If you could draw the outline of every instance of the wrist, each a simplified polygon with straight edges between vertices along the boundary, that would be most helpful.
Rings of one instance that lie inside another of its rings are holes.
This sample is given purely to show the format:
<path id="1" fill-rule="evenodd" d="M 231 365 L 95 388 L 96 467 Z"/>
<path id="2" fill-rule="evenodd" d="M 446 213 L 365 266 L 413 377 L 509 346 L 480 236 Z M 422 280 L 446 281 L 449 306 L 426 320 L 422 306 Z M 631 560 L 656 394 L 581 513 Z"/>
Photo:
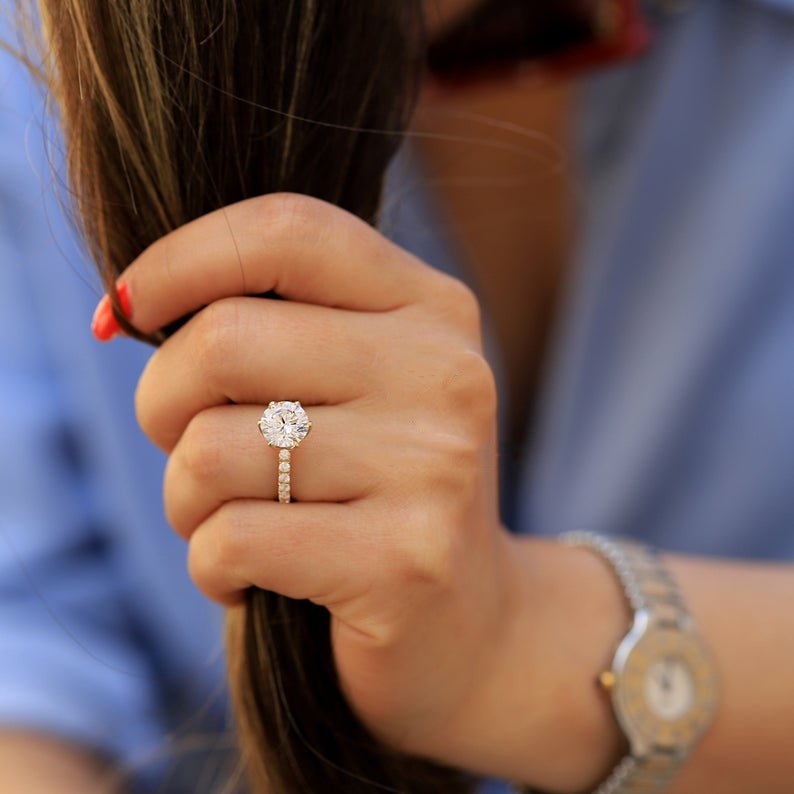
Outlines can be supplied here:
<path id="1" fill-rule="evenodd" d="M 565 792 L 592 790 L 609 774 L 626 750 L 625 740 L 615 720 L 609 699 L 596 684 L 597 676 L 610 666 L 615 648 L 630 626 L 631 614 L 620 585 L 606 564 L 586 549 L 570 547 L 555 540 L 519 536 L 516 540 L 519 559 L 523 561 L 523 597 L 518 602 L 522 608 L 516 624 L 514 644 L 531 662 L 532 678 L 525 676 L 524 686 L 537 686 L 538 719 L 530 739 L 535 745 L 531 767 L 519 778 L 544 789 Z"/>
<path id="2" fill-rule="evenodd" d="M 596 788 L 626 751 L 625 742 L 611 711 L 609 700 L 596 685 L 597 674 L 609 667 L 615 647 L 628 628 L 631 615 L 619 585 L 607 566 L 588 550 L 569 547 L 552 540 L 530 536 L 511 536 L 509 609 L 503 639 L 493 657 L 493 665 L 481 689 L 467 706 L 468 714 L 459 724 L 467 727 L 467 756 L 462 760 L 445 759 L 481 774 L 526 783 L 547 791 L 574 792 Z"/>

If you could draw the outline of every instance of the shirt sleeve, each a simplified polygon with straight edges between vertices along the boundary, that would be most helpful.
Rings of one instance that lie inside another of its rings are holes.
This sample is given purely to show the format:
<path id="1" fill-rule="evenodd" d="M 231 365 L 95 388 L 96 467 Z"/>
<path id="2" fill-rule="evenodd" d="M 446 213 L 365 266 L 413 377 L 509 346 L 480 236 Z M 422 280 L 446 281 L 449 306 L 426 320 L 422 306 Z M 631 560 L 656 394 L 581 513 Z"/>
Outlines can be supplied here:
<path id="1" fill-rule="evenodd" d="M 125 611 L 122 588 L 108 560 L 112 535 L 103 531 L 101 511 L 93 505 L 80 458 L 79 437 L 41 329 L 29 275 L 31 268 L 55 265 L 40 260 L 52 233 L 35 197 L 42 187 L 26 161 L 18 129 L 26 123 L 14 102 L 13 85 L 0 57 L 0 109 L 0 727 L 21 728 L 57 735 L 97 750 L 131 767 L 145 767 L 144 776 L 153 774 L 153 757 L 163 745 L 159 692 L 150 653 Z"/>

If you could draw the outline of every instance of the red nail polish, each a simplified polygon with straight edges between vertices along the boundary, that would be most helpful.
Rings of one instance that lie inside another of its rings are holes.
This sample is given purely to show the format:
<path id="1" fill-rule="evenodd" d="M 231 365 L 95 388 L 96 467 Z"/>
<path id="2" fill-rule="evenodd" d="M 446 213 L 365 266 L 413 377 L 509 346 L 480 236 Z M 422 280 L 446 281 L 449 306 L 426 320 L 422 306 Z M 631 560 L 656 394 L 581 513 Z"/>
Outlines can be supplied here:
<path id="1" fill-rule="evenodd" d="M 120 332 L 121 328 L 113 313 L 109 298 L 106 294 L 100 301 L 95 311 L 91 327 L 94 336 L 100 341 L 109 341 Z M 128 288 L 125 282 L 121 282 L 116 286 L 122 310 L 127 318 L 131 318 L 131 306 Z"/>

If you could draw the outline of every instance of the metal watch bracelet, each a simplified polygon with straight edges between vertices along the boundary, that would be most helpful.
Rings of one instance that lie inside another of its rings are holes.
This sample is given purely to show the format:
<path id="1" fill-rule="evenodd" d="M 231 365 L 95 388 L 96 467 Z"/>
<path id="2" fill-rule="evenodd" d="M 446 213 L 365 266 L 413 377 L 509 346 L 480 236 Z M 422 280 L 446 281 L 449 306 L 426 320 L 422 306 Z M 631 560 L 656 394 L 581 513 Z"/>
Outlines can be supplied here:
<path id="1" fill-rule="evenodd" d="M 658 553 L 649 546 L 623 538 L 613 540 L 593 532 L 577 531 L 560 535 L 559 540 L 569 545 L 588 547 L 599 553 L 610 565 L 623 588 L 631 609 L 636 613 L 641 610 L 652 611 L 658 621 L 682 628 L 686 627 L 691 620 L 683 601 L 679 587 L 659 558 Z M 646 794 L 660 794 L 665 791 L 686 759 L 687 753 L 656 749 L 641 758 L 627 754 L 600 785 L 593 790 L 593 794 L 631 794 L 642 792 Z M 544 794 L 540 790 L 521 784 L 511 783 L 511 791 L 515 794 Z"/>

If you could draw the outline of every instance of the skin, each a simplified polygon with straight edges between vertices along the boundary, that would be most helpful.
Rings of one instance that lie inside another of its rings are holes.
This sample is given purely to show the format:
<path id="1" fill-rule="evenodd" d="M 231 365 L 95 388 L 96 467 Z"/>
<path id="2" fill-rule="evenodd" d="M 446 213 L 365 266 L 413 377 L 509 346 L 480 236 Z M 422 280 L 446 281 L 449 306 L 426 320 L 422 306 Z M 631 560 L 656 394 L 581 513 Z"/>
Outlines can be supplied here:
<path id="1" fill-rule="evenodd" d="M 413 126 L 430 136 L 413 139 L 423 158 L 423 179 L 434 194 L 456 246 L 457 259 L 476 292 L 497 342 L 504 377 L 499 397 L 507 403 L 501 437 L 511 440 L 509 448 L 501 447 L 502 454 L 519 454 L 544 364 L 549 334 L 574 235 L 571 209 L 573 188 L 569 184 L 572 169 L 565 156 L 569 140 L 571 92 L 568 82 L 529 73 L 508 80 L 469 86 L 465 90 L 425 93 Z"/>
<path id="2" fill-rule="evenodd" d="M 592 683 L 628 626 L 629 612 L 610 570 L 594 554 L 539 538 L 512 536 L 497 518 L 494 380 L 482 356 L 477 301 L 467 287 L 429 267 L 337 207 L 303 196 L 275 194 L 242 202 L 188 224 L 154 244 L 125 271 L 135 324 L 148 332 L 207 305 L 154 354 L 138 385 L 138 421 L 151 440 L 169 454 L 164 490 L 167 515 L 174 529 L 188 541 L 189 573 L 205 595 L 234 609 L 250 584 L 325 605 L 332 614 L 333 649 L 343 688 L 355 711 L 378 735 L 402 749 L 479 772 L 567 792 L 586 790 L 603 778 L 625 749 L 605 698 Z M 789 671 L 794 652 L 794 578 L 789 567 L 668 556 L 668 562 L 718 662 L 724 697 L 716 722 L 672 792 L 788 792 L 794 770 L 788 747 L 794 724 L 794 683 Z M 254 427 L 263 405 L 272 399 L 300 399 L 314 428 L 293 456 L 295 504 L 276 503 L 276 451 L 268 448 Z M 290 299 L 284 302 L 245 297 L 271 289 Z M 752 681 L 758 658 L 764 659 L 763 681 Z"/>
<path id="3" fill-rule="evenodd" d="M 308 197 L 270 195 L 232 206 L 188 224 L 152 246 L 126 270 L 134 322 L 148 332 L 209 303 L 152 356 L 136 395 L 140 423 L 151 439 L 170 454 L 165 483 L 166 510 L 175 530 L 187 539 L 190 573 L 204 594 L 234 609 L 250 584 L 324 604 L 332 614 L 333 649 L 343 688 L 356 711 L 375 732 L 402 749 L 488 775 L 528 782 L 549 791 L 584 792 L 602 780 L 625 749 L 605 698 L 592 683 L 628 626 L 629 611 L 609 569 L 592 553 L 530 536 L 514 536 L 498 523 L 496 505 L 494 383 L 481 355 L 477 303 L 469 289 L 417 260 L 341 210 Z M 717 718 L 671 790 L 675 794 L 788 793 L 794 774 L 789 738 L 794 730 L 794 620 L 792 567 L 669 556 L 667 561 L 717 661 L 723 696 Z M 293 457 L 295 504 L 275 503 L 276 457 L 254 427 L 264 403 L 281 398 L 302 400 L 315 426 Z M 7 767 L 19 790 L 34 791 L 33 776 L 43 792 L 64 759 L 58 752 L 39 764 Z M 59 791 L 89 791 L 95 769 L 76 751 Z M 283 302 L 246 297 L 273 288 L 291 300 Z M 18 737 L 5 735 L 0 750 L 18 747 Z"/>
<path id="4" fill-rule="evenodd" d="M 2 771 L 3 789 L 9 792 L 23 792 L 27 794 L 51 794 L 55 792 L 62 794 L 110 794 L 117 791 L 108 775 L 106 762 L 87 751 L 66 741 L 36 733 L 23 731 L 0 731 L 0 767 Z"/>
<path id="5" fill-rule="evenodd" d="M 208 215 L 153 246 L 124 275 L 131 287 L 135 323 L 148 331 L 192 309 L 212 303 L 156 353 L 138 391 L 143 428 L 171 455 L 165 485 L 168 516 L 188 542 L 191 574 L 204 593 L 234 609 L 242 589 L 252 583 L 325 604 L 333 612 L 334 652 L 347 695 L 362 718 L 388 741 L 416 753 L 485 774 L 525 781 L 554 792 L 593 790 L 625 750 L 605 697 L 592 683 L 628 626 L 629 612 L 610 571 L 594 555 L 537 538 L 511 536 L 496 520 L 493 382 L 482 363 L 476 304 L 471 294 L 361 227 L 336 209 L 282 195 L 227 209 L 235 238 L 245 240 L 243 273 L 226 226 Z M 789 794 L 794 773 L 789 738 L 794 731 L 794 616 L 794 574 L 790 567 L 667 555 L 667 561 L 716 659 L 723 696 L 717 719 L 670 790 L 674 794 Z M 10 791 L 101 792 L 101 764 L 81 750 L 30 733 L 0 733 L 0 766 Z M 294 457 L 294 505 L 275 504 L 275 456 L 254 428 L 264 402 L 281 398 L 302 400 L 315 426 Z M 441 28 L 473 0 L 433 0 L 430 28 Z M 273 287 L 294 300 L 287 304 L 236 297 Z M 368 438 L 352 442 L 344 421 Z"/>

